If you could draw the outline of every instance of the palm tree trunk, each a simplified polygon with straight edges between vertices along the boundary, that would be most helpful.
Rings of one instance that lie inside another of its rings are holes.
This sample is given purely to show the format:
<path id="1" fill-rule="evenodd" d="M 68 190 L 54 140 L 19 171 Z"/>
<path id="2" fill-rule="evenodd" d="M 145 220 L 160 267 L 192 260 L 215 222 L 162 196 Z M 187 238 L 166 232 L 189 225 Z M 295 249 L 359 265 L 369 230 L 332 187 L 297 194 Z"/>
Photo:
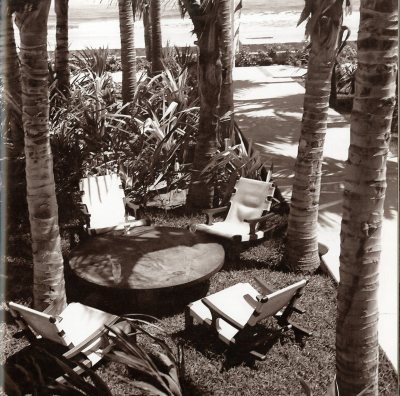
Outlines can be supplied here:
<path id="1" fill-rule="evenodd" d="M 132 5 L 132 0 L 118 0 L 120 28 L 121 44 L 121 54 L 122 76 L 122 96 L 123 104 L 129 103 L 133 100 L 137 85 L 136 76 L 136 52 L 134 40 L 134 19 Z"/>
<path id="2" fill-rule="evenodd" d="M 24 140 L 24 136 L 22 123 L 21 84 L 20 63 L 17 52 L 12 17 L 12 13 L 8 6 L 8 0 L 4 5 L 4 11 L 2 15 L 4 15 L 4 34 L 2 46 L 3 68 L 3 76 L 5 95 L 6 112 L 5 112 L 8 122 L 10 128 L 11 140 L 13 144 L 13 152 L 17 155 L 23 152 Z"/>
<path id="3" fill-rule="evenodd" d="M 151 47 L 152 53 L 152 68 L 151 70 L 153 75 L 159 73 L 163 70 L 162 57 L 163 59 L 162 50 L 161 22 L 161 9 L 160 0 L 150 0 L 150 12 L 152 31 L 152 43 Z"/>
<path id="4" fill-rule="evenodd" d="M 398 65 L 398 27 L 397 0 L 361 0 L 360 15 L 360 25 L 358 37 L 358 68 L 356 72 L 355 96 L 351 118 L 351 123 L 349 155 L 345 170 L 345 185 L 341 234 L 340 275 L 340 282 L 338 290 L 338 306 L 336 348 L 337 379 L 340 394 L 351 396 L 358 394 L 366 389 L 365 395 L 378 395 L 378 309 L 377 298 L 381 233 L 386 185 L 386 163 L 389 146 L 391 123 L 396 94 L 396 77 Z"/>
<path id="5" fill-rule="evenodd" d="M 233 131 L 233 112 L 234 108 L 233 99 L 233 87 L 232 72 L 234 61 L 232 27 L 233 13 L 231 0 L 219 0 L 218 18 L 219 22 L 221 39 L 220 38 L 222 71 L 222 81 L 219 105 L 220 127 L 220 135 L 222 139 L 231 138 Z"/>
<path id="6" fill-rule="evenodd" d="M 313 0 L 311 20 L 315 22 L 311 27 L 311 46 L 305 90 L 303 114 L 297 159 L 295 165 L 295 171 L 287 234 L 288 238 L 287 249 L 288 267 L 294 270 L 302 272 L 311 272 L 318 268 L 320 261 L 318 252 L 317 227 L 324 139 L 326 133 L 332 70 L 335 61 L 338 45 L 338 40 L 342 22 L 342 0 L 336 0 L 333 4 L 328 0 L 319 1 Z"/>
<path id="7" fill-rule="evenodd" d="M 21 42 L 20 47 L 22 83 L 22 115 L 25 134 L 25 146 L 27 189 L 27 197 L 31 230 L 34 272 L 34 283 L 33 287 L 34 307 L 43 311 L 53 300 L 58 300 L 58 310 L 64 309 L 66 303 L 64 277 L 58 221 L 58 208 L 56 199 L 52 157 L 49 136 L 49 108 L 48 85 L 47 44 L 47 22 L 50 5 L 50 0 L 42 0 L 35 4 L 32 10 L 19 10 L 16 21 L 20 31 Z"/>
<path id="8" fill-rule="evenodd" d="M 144 5 L 143 10 L 143 20 L 144 34 L 145 52 L 147 61 L 151 62 L 152 60 L 152 28 L 150 16 L 150 5 L 147 1 Z"/>
<path id="9" fill-rule="evenodd" d="M 57 81 L 57 88 L 68 98 L 70 94 L 70 80 L 69 61 L 68 38 L 68 4 L 69 0 L 55 0 L 56 24 L 56 37 L 55 60 L 55 69 Z"/>
<path id="10" fill-rule="evenodd" d="M 192 170 L 192 176 L 188 194 L 187 203 L 189 207 L 196 208 L 208 208 L 212 206 L 214 195 L 214 189 L 211 183 L 206 183 L 206 181 L 200 177 L 200 173 L 216 153 L 218 144 L 217 140 L 218 114 L 218 108 L 222 77 L 221 68 L 219 37 L 219 33 L 217 23 L 217 9 L 210 1 L 205 9 L 197 6 L 196 2 L 192 2 L 186 1 L 185 4 L 194 25 L 194 31 L 198 38 L 199 55 L 198 58 L 198 79 L 200 102 L 199 129 Z"/>

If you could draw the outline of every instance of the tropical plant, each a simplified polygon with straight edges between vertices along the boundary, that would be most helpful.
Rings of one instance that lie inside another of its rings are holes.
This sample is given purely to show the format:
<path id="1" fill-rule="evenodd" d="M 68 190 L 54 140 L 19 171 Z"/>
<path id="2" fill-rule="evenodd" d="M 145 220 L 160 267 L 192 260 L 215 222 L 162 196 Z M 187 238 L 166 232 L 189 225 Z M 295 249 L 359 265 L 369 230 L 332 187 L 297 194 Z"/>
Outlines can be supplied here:
<path id="1" fill-rule="evenodd" d="M 145 321 L 136 315 L 129 315 L 123 318 L 129 322 L 135 340 L 117 328 L 108 328 L 111 334 L 115 335 L 114 343 L 115 347 L 106 356 L 109 360 L 126 365 L 134 370 L 143 377 L 143 380 L 132 383 L 137 387 L 151 394 L 163 396 L 178 396 L 182 395 L 182 391 L 180 381 L 184 375 L 184 361 L 183 350 L 181 345 L 176 346 L 178 353 L 174 353 L 167 341 L 167 335 L 163 329 L 159 326 L 150 322 L 149 319 L 157 322 L 156 318 L 145 316 Z"/>
<path id="2" fill-rule="evenodd" d="M 213 185 L 215 189 L 214 206 L 226 205 L 231 196 L 235 183 L 239 177 L 244 177 L 257 180 L 261 180 L 265 179 L 268 173 L 267 165 L 262 160 L 259 152 L 253 148 L 251 140 L 245 143 L 240 132 L 235 124 L 238 143 L 231 146 L 227 145 L 223 150 L 218 151 L 205 167 L 201 173 L 201 177 L 205 180 L 205 183 Z"/>
<path id="3" fill-rule="evenodd" d="M 69 0 L 59 0 L 55 2 L 56 24 L 56 37 L 55 60 L 55 70 L 57 81 L 57 88 L 65 97 L 69 96 L 70 77 L 69 62 L 68 39 L 68 4 Z"/>
<path id="4" fill-rule="evenodd" d="M 318 208 L 320 191 L 323 148 L 327 124 L 332 69 L 334 64 L 338 48 L 343 14 L 342 8 L 344 0 L 307 0 L 300 18 L 299 25 L 310 16 L 305 30 L 310 36 L 311 44 L 305 90 L 302 124 L 297 156 L 288 224 L 287 240 L 287 266 L 296 271 L 311 272 L 320 266 L 317 235 Z"/>
<path id="5" fill-rule="evenodd" d="M 6 365 L 4 372 L 4 387 L 7 393 L 11 395 L 19 395 L 28 394 L 48 396 L 54 395 L 87 396 L 112 396 L 111 392 L 104 381 L 93 370 L 81 365 L 86 377 L 90 378 L 90 382 L 86 380 L 72 369 L 71 362 L 62 357 L 58 357 L 42 347 L 35 345 L 24 355 L 24 359 L 20 362 L 13 363 Z M 63 380 L 56 381 L 55 376 L 62 374 Z"/>
<path id="6" fill-rule="evenodd" d="M 16 22 L 20 32 L 20 45 L 22 88 L 22 92 L 29 92 L 29 95 L 22 95 L 22 116 L 25 134 L 25 144 L 27 195 L 31 231 L 34 273 L 33 287 L 34 307 L 39 310 L 44 310 L 53 300 L 58 300 L 60 311 L 64 308 L 66 303 L 63 260 L 61 252 L 58 222 L 58 208 L 56 199 L 52 157 L 50 144 L 49 123 L 48 73 L 47 56 L 47 22 L 50 5 L 50 0 L 43 0 L 39 2 L 19 4 L 16 15 Z"/>
<path id="7" fill-rule="evenodd" d="M 349 156 L 345 168 L 345 184 L 341 233 L 340 272 L 340 281 L 338 289 L 338 309 L 336 332 L 336 357 L 337 381 L 340 393 L 347 396 L 355 395 L 365 389 L 367 395 L 378 395 L 378 305 L 377 300 L 381 234 L 386 186 L 386 163 L 389 147 L 391 122 L 396 98 L 396 85 L 398 65 L 398 6 L 396 0 L 362 0 L 360 4 L 360 24 L 357 44 L 358 50 L 358 67 L 356 73 L 354 102 L 351 119 Z"/>

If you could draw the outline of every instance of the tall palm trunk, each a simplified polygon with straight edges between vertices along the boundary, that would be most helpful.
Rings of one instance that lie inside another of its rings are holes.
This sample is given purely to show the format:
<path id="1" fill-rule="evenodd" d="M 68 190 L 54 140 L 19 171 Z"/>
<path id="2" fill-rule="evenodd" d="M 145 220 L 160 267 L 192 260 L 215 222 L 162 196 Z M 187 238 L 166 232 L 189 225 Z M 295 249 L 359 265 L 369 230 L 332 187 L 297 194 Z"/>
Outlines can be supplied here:
<path id="1" fill-rule="evenodd" d="M 55 69 L 57 81 L 57 88 L 68 98 L 70 94 L 70 80 L 69 61 L 68 38 L 68 4 L 69 0 L 55 0 L 56 24 L 56 37 L 55 60 Z"/>
<path id="2" fill-rule="evenodd" d="M 340 394 L 353 396 L 368 388 L 365 395 L 378 395 L 378 309 L 377 298 L 379 263 L 381 247 L 380 243 L 386 185 L 386 163 L 389 145 L 391 123 L 396 93 L 396 75 L 398 64 L 398 27 L 397 0 L 361 0 L 360 15 L 360 25 L 358 37 L 358 68 L 356 74 L 355 96 L 351 118 L 351 125 L 349 155 L 345 170 L 345 185 L 341 234 L 340 275 L 340 282 L 338 290 L 338 307 L 336 349 L 337 380 Z"/>
<path id="3" fill-rule="evenodd" d="M 20 64 L 16 47 L 12 16 L 12 11 L 9 7 L 9 1 L 5 1 L 2 13 L 4 17 L 4 33 L 2 47 L 3 68 L 2 73 L 5 93 L 6 115 L 10 129 L 11 136 L 11 140 L 13 144 L 14 153 L 18 155 L 23 152 L 23 141 L 24 137 L 22 124 L 21 83 Z"/>
<path id="4" fill-rule="evenodd" d="M 120 29 L 121 43 L 121 54 L 122 76 L 122 96 L 123 104 L 129 103 L 133 100 L 137 84 L 136 77 L 136 52 L 134 40 L 134 19 L 132 5 L 132 0 L 118 0 L 119 14 Z"/>
<path id="5" fill-rule="evenodd" d="M 208 184 L 200 178 L 200 173 L 211 159 L 217 153 L 217 137 L 219 96 L 221 88 L 221 67 L 219 37 L 217 22 L 217 8 L 212 2 L 208 2 L 206 7 L 200 7 L 195 2 L 185 1 L 185 5 L 188 11 L 194 25 L 194 30 L 198 38 L 199 55 L 198 60 L 198 79 L 200 102 L 199 129 L 192 170 L 192 178 L 187 200 L 188 205 L 193 208 L 209 208 L 213 205 L 214 190 L 211 184 Z"/>
<path id="6" fill-rule="evenodd" d="M 343 0 L 337 0 L 333 2 L 329 0 L 308 0 L 299 23 L 311 13 L 311 18 L 307 25 L 307 30 L 311 37 L 311 49 L 309 58 L 304 100 L 304 106 L 300 137 L 296 162 L 292 196 L 288 224 L 288 241 L 287 245 L 288 265 L 292 269 L 303 272 L 312 272 L 319 266 L 320 262 L 318 251 L 317 227 L 324 139 L 326 134 L 332 69 L 334 64 L 338 46 L 338 39 L 342 22 L 342 6 Z"/>
<path id="7" fill-rule="evenodd" d="M 21 42 L 20 47 L 22 83 L 22 114 L 25 136 L 26 176 L 27 180 L 27 197 L 31 230 L 34 271 L 33 295 L 35 308 L 41 310 L 54 300 L 59 300 L 58 308 L 62 309 L 66 304 L 63 270 L 63 260 L 61 252 L 58 218 L 58 210 L 55 192 L 52 157 L 49 136 L 49 108 L 48 85 L 47 44 L 47 22 L 50 5 L 50 0 L 42 0 L 33 4 L 33 10 L 25 7 L 18 11 L 16 21 L 20 31 Z"/>
<path id="8" fill-rule="evenodd" d="M 160 0 L 150 0 L 150 12 L 152 31 L 152 42 L 151 46 L 152 54 L 152 68 L 151 70 L 153 75 L 157 74 L 163 70 L 162 57 L 163 59 L 162 50 L 162 46 L 161 23 L 161 9 Z"/>
<path id="9" fill-rule="evenodd" d="M 233 40 L 232 32 L 233 33 L 232 23 L 233 21 L 233 4 L 231 0 L 219 0 L 218 15 L 220 30 L 220 37 L 222 72 L 222 81 L 219 105 L 220 127 L 220 134 L 221 138 L 230 138 L 233 132 L 233 112 L 234 108 L 233 99 L 233 88 L 232 71 L 234 63 Z"/>
<path id="10" fill-rule="evenodd" d="M 144 2 L 143 11 L 143 21 L 144 33 L 145 53 L 147 61 L 151 62 L 152 60 L 152 28 L 150 16 L 150 6 L 149 1 Z"/>

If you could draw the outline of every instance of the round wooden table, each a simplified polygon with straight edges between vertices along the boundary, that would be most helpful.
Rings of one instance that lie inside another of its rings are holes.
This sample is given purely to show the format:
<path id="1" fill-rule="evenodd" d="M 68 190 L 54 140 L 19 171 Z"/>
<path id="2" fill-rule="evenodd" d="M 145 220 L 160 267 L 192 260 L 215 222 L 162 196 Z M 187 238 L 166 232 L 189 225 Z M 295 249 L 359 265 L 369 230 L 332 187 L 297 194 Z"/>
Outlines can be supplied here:
<path id="1" fill-rule="evenodd" d="M 150 227 L 134 227 L 127 236 L 122 232 L 91 237 L 70 252 L 69 267 L 76 276 L 91 284 L 97 285 L 110 290 L 129 291 L 136 292 L 136 303 L 148 303 L 153 299 L 163 298 L 162 291 L 169 291 L 176 294 L 183 288 L 188 292 L 188 287 L 205 281 L 222 268 L 224 261 L 224 248 L 208 236 L 200 233 L 193 233 L 185 229 L 166 227 Z"/>

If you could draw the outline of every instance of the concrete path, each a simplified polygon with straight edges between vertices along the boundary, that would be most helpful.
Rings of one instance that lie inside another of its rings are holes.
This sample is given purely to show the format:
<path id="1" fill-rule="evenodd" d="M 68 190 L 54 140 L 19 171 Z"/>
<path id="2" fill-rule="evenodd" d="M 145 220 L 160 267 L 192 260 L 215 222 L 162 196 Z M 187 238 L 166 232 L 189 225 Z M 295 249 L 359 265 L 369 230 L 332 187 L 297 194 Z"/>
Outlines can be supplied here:
<path id="1" fill-rule="evenodd" d="M 274 178 L 286 197 L 290 198 L 295 158 L 296 158 L 302 113 L 304 89 L 300 77 L 307 71 L 298 68 L 285 66 L 269 66 L 265 67 L 234 68 L 235 106 L 236 119 L 245 135 L 254 142 L 266 161 L 274 163 Z M 324 257 L 329 271 L 337 282 L 339 278 L 340 232 L 341 222 L 344 168 L 349 146 L 349 121 L 330 108 L 328 128 L 324 149 L 324 156 L 319 218 L 319 241 L 329 246 L 329 252 Z M 397 205 L 398 201 L 397 186 L 397 158 L 389 158 L 387 169 L 388 188 L 386 195 L 382 242 L 382 252 L 380 272 L 380 286 L 378 298 L 380 315 L 379 320 L 379 338 L 381 346 L 396 369 L 398 361 L 398 328 L 397 324 L 398 302 L 398 290 Z"/>

